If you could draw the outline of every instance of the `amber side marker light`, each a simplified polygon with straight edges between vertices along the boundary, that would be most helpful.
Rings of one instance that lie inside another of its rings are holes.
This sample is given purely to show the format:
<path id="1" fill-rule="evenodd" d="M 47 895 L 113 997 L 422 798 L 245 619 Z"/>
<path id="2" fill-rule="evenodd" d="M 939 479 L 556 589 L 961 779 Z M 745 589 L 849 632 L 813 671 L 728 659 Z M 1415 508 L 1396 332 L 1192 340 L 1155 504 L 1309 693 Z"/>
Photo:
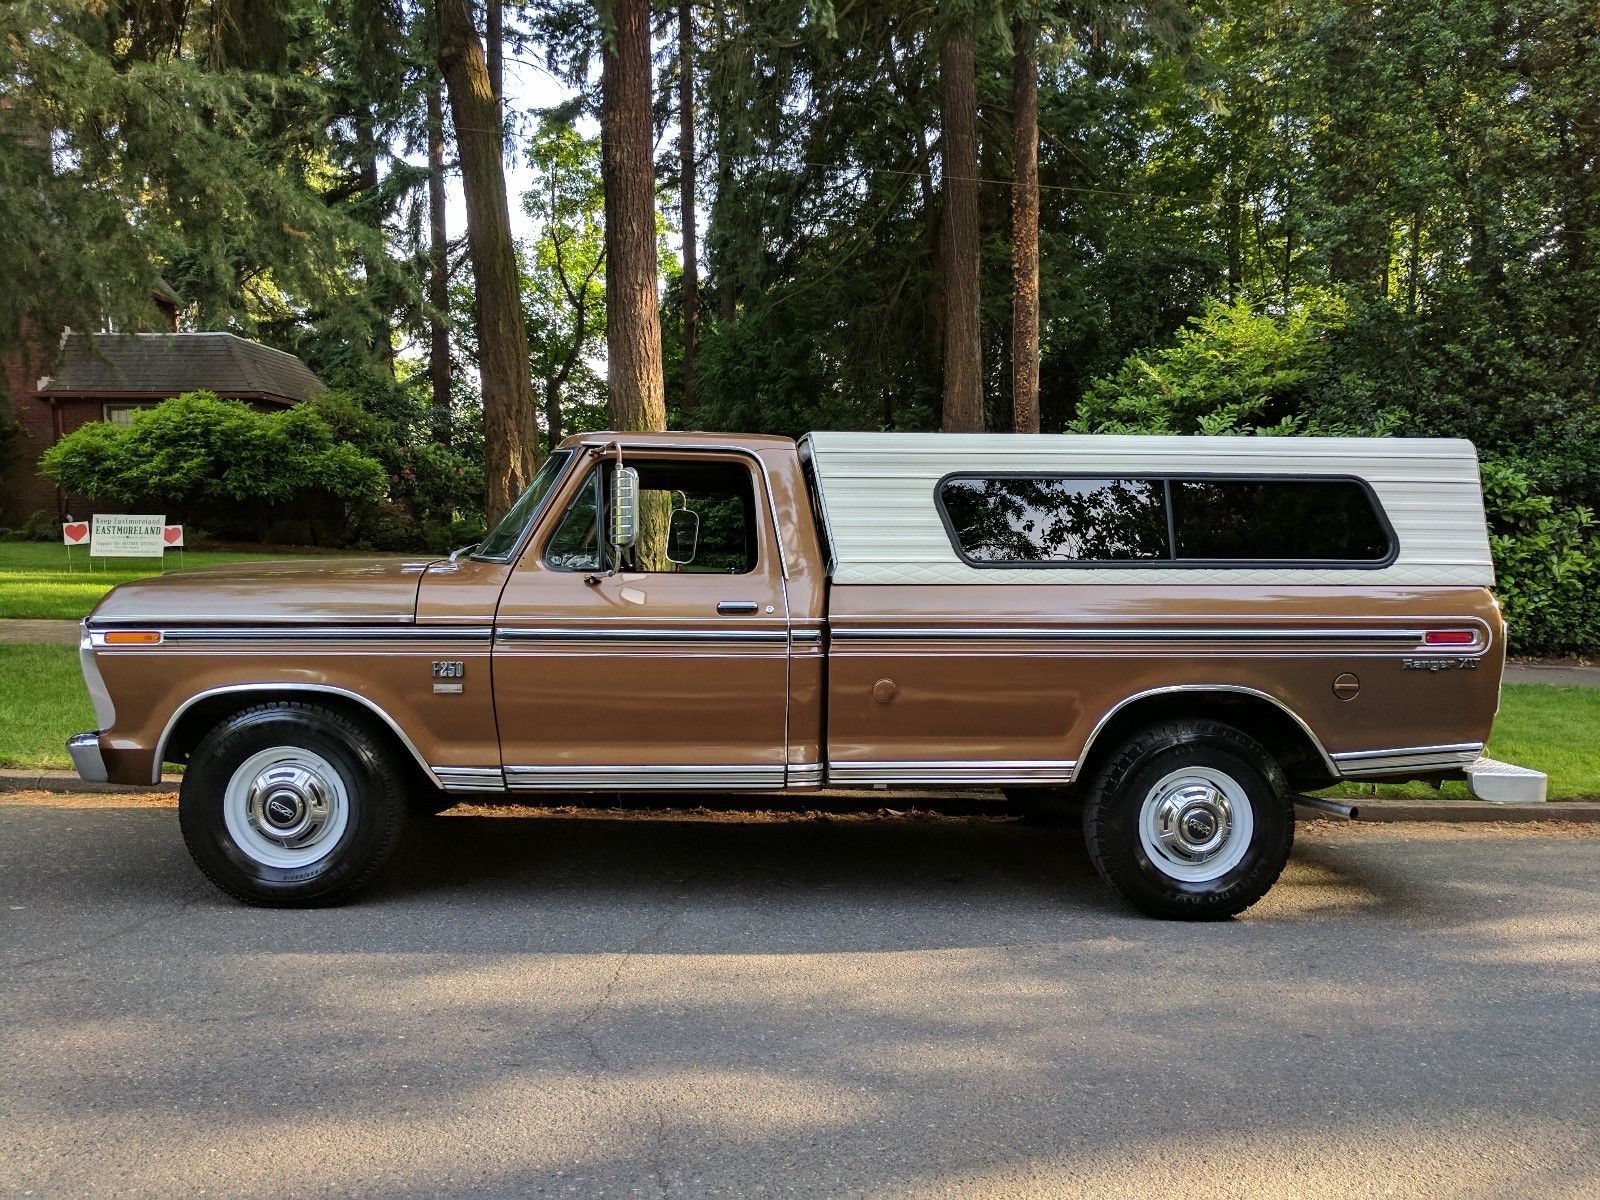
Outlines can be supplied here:
<path id="1" fill-rule="evenodd" d="M 108 645 L 152 645 L 159 644 L 162 640 L 162 633 L 155 631 L 111 631 L 104 634 L 104 642 Z"/>
<path id="2" fill-rule="evenodd" d="M 1431 630 L 1424 633 L 1424 644 L 1431 646 L 1449 646 L 1472 645 L 1477 641 L 1476 634 L 1469 630 Z"/>

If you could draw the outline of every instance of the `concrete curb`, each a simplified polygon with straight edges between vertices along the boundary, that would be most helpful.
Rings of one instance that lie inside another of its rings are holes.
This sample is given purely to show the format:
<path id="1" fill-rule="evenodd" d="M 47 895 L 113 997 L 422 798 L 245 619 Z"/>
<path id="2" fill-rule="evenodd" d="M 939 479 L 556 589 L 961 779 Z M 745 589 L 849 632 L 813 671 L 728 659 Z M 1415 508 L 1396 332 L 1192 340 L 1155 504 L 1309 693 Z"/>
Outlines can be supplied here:
<path id="1" fill-rule="evenodd" d="M 1346 802 L 1357 807 L 1359 823 L 1422 822 L 1539 822 L 1600 823 L 1600 800 L 1498 805 L 1469 800 L 1394 800 L 1358 798 Z M 715 803 L 709 806 L 734 811 L 746 808 L 795 808 L 906 809 L 934 803 L 943 811 L 964 814 L 996 813 L 1001 803 L 998 793 L 972 790 L 938 789 L 871 790 L 838 788 L 762 798 L 741 795 L 729 803 Z M 0 771 L 0 792 L 43 791 L 61 794 L 114 794 L 170 792 L 178 790 L 182 776 L 168 773 L 158 785 L 131 785 L 85 782 L 69 771 Z M 702 806 L 713 797 L 682 796 L 664 805 L 661 797 L 638 797 L 641 807 L 675 807 L 684 802 Z M 1302 820 L 1339 818 L 1302 804 L 1296 807 Z M 487 796 L 463 796 L 463 803 L 494 802 Z M 572 797 L 549 796 L 550 803 L 571 803 Z M 591 798 L 604 805 L 602 797 Z"/>
<path id="2" fill-rule="evenodd" d="M 1357 811 L 1354 821 L 1361 824 L 1415 822 L 1474 823 L 1497 822 L 1537 822 L 1600 823 L 1600 801 L 1576 801 L 1521 804 L 1497 804 L 1471 800 L 1405 800 L 1357 799 L 1343 802 L 1353 804 Z M 1325 819 L 1337 820 L 1341 818 L 1303 804 L 1296 804 L 1300 820 Z"/>
<path id="3" fill-rule="evenodd" d="M 182 776 L 164 775 L 159 785 L 133 785 L 82 781 L 74 772 L 49 770 L 39 771 L 14 770 L 0 770 L 0 792 L 31 791 L 44 791 L 62 794 L 120 794 L 177 791 Z"/>

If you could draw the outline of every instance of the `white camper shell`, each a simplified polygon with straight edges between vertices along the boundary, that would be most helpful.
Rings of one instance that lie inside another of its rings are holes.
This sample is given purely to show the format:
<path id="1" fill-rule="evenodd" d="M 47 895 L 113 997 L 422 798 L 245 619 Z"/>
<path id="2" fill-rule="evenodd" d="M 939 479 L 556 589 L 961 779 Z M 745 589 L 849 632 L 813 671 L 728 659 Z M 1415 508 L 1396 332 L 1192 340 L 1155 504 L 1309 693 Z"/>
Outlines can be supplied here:
<path id="1" fill-rule="evenodd" d="M 800 453 L 814 476 L 831 556 L 831 579 L 838 584 L 1242 584 L 1492 586 L 1494 579 L 1475 448 L 1461 439 L 848 433 L 815 432 L 800 440 Z M 1392 561 L 1350 569 L 1282 565 L 1085 565 L 1069 571 L 1030 565 L 979 568 L 961 556 L 941 516 L 935 496 L 942 479 L 958 474 L 1124 477 L 1356 479 L 1370 487 L 1397 543 Z"/>

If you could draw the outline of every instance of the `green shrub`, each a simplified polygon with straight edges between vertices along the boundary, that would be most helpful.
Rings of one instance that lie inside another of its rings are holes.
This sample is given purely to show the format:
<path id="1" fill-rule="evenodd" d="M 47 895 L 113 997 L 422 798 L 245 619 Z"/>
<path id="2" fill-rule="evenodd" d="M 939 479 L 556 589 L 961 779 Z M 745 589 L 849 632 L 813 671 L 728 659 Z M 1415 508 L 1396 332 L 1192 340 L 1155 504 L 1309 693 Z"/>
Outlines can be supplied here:
<path id="1" fill-rule="evenodd" d="M 1214 301 L 1177 333 L 1174 346 L 1130 355 L 1116 371 L 1091 383 L 1081 401 L 1072 428 L 1079 432 L 1205 434 L 1304 432 L 1309 398 L 1327 363 L 1329 335 L 1343 322 L 1347 308 L 1336 293 L 1305 293 L 1286 314 L 1259 311 L 1244 299 L 1232 305 Z"/>
<path id="2" fill-rule="evenodd" d="M 1585 507 L 1565 505 L 1539 491 L 1531 478 L 1513 465 L 1485 462 L 1482 469 L 1485 502 L 1497 575 L 1497 590 L 1508 625 L 1511 649 L 1520 654 L 1592 652 L 1600 648 L 1600 530 L 1593 512 Z"/>
<path id="3" fill-rule="evenodd" d="M 42 456 L 41 469 L 69 492 L 128 506 L 149 505 L 184 520 L 200 512 L 223 527 L 241 522 L 264 530 L 269 506 L 333 501 L 346 504 L 382 497 L 386 478 L 379 462 L 336 437 L 316 409 L 302 404 L 279 412 L 260 413 L 237 401 L 225 400 L 201 390 L 176 397 L 135 415 L 130 426 L 93 421 L 65 437 Z"/>
<path id="4" fill-rule="evenodd" d="M 0 541 L 9 542 L 59 542 L 61 538 L 61 525 L 54 514 L 41 510 L 36 510 L 18 528 L 0 530 Z"/>

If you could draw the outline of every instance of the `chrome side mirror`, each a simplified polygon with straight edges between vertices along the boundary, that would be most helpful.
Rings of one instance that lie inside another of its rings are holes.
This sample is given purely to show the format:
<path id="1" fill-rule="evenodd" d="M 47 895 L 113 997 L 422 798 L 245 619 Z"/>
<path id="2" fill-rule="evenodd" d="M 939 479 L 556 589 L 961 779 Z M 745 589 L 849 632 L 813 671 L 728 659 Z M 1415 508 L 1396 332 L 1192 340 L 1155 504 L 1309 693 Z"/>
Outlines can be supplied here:
<path id="1" fill-rule="evenodd" d="M 692 563 L 696 557 L 700 521 L 697 513 L 687 508 L 677 508 L 670 515 L 665 556 L 670 563 L 677 565 L 687 565 Z"/>
<path id="2" fill-rule="evenodd" d="M 640 525 L 640 493 L 638 472 L 635 468 L 618 466 L 613 473 L 613 481 L 609 536 L 610 543 L 619 550 L 633 546 L 637 542 Z"/>

